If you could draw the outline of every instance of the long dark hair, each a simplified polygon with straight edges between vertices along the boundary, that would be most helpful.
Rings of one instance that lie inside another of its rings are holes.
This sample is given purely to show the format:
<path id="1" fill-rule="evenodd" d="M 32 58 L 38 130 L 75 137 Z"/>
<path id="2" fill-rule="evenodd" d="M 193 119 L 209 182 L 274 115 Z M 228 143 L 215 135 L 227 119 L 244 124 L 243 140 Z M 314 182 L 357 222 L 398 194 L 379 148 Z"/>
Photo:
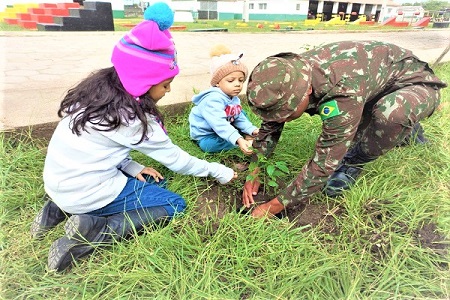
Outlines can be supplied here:
<path id="1" fill-rule="evenodd" d="M 114 67 L 101 69 L 92 73 L 73 88 L 69 89 L 60 106 L 57 116 L 72 115 L 71 128 L 73 133 L 79 135 L 86 130 L 86 123 L 94 125 L 97 130 L 104 131 L 112 131 L 122 125 L 126 125 L 131 121 L 137 117 L 142 123 L 142 135 L 137 144 L 141 143 L 147 136 L 148 130 L 148 123 L 146 114 L 150 114 L 155 116 L 163 122 L 163 117 L 157 108 L 155 102 L 146 94 L 141 96 L 139 102 L 125 90 Z"/>

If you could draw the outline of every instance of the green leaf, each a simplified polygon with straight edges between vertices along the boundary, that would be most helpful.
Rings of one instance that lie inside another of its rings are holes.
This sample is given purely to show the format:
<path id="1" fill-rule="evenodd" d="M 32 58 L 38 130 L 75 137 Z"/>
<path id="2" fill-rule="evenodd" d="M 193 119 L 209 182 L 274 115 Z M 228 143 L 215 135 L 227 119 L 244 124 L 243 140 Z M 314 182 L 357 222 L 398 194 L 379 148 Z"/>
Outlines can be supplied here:
<path id="1" fill-rule="evenodd" d="M 273 174 L 273 177 L 277 178 L 283 175 L 284 175 L 284 173 L 278 170 L 275 170 Z"/>
<path id="2" fill-rule="evenodd" d="M 288 167 L 287 167 L 285 162 L 276 162 L 275 164 L 277 168 L 285 173 L 289 173 L 289 171 Z"/>
<path id="3" fill-rule="evenodd" d="M 268 182 L 268 184 L 269 186 L 274 187 L 278 187 L 279 186 L 275 181 L 271 180 Z"/>
<path id="4" fill-rule="evenodd" d="M 251 162 L 249 166 L 249 171 L 252 172 L 258 167 L 258 163 L 256 162 Z"/>
<path id="5" fill-rule="evenodd" d="M 266 169 L 267 173 L 270 177 L 272 177 L 275 171 L 276 170 L 274 165 L 268 165 Z"/>
<path id="6" fill-rule="evenodd" d="M 267 159 L 263 154 L 259 153 L 257 154 L 258 160 L 258 162 L 262 163 L 266 163 L 267 161 Z"/>

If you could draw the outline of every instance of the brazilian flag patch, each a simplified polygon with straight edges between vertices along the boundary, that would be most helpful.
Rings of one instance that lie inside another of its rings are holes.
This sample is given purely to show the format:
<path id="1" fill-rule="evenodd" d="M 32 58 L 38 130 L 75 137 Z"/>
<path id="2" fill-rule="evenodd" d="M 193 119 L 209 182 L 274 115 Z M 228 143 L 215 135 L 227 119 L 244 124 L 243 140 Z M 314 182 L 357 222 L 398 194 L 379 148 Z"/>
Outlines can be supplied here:
<path id="1" fill-rule="evenodd" d="M 319 108 L 319 111 L 321 119 L 324 120 L 328 119 L 332 117 L 340 115 L 341 113 L 337 104 L 337 102 L 336 100 L 332 100 L 322 104 Z"/>

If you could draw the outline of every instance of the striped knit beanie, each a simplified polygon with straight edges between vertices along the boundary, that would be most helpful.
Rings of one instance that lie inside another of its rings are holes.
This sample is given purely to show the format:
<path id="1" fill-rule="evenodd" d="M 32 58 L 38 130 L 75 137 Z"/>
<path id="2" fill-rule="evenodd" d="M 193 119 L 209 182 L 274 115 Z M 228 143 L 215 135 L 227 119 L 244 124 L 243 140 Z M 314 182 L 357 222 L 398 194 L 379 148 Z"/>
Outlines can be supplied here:
<path id="1" fill-rule="evenodd" d="M 125 89 L 134 97 L 138 97 L 148 92 L 151 87 L 158 84 L 163 81 L 176 76 L 180 72 L 176 60 L 176 50 L 169 29 L 174 20 L 174 13 L 166 3 L 158 2 L 148 7 L 144 13 L 144 21 L 138 24 L 117 43 L 113 50 L 112 56 L 111 60 Z"/>
<path id="2" fill-rule="evenodd" d="M 248 70 L 244 63 L 242 63 L 241 59 L 244 53 L 236 54 L 231 54 L 231 51 L 225 45 L 219 44 L 213 47 L 210 52 L 210 56 L 212 60 L 210 67 L 211 80 L 210 82 L 211 86 L 215 86 L 226 76 L 235 71 L 240 71 L 244 74 L 244 78 L 247 79 Z"/>

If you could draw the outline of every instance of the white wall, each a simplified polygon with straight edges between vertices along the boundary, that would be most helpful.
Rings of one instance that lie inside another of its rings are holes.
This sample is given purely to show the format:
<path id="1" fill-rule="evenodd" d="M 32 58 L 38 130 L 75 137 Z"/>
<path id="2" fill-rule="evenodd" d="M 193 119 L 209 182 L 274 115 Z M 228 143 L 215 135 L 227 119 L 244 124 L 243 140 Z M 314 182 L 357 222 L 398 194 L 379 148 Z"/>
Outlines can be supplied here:
<path id="1" fill-rule="evenodd" d="M 263 1 L 252 1 L 248 2 L 253 5 L 253 9 L 249 10 L 250 14 L 254 13 L 255 14 L 300 14 L 307 15 L 309 6 L 309 0 L 280 0 L 276 1 L 270 0 L 265 0 L 267 1 L 261 0 Z M 260 9 L 258 4 L 266 4 L 267 9 Z M 297 5 L 299 5 L 299 10 L 297 10 Z M 324 2 L 323 1 L 319 1 L 319 4 Z"/>
<path id="2" fill-rule="evenodd" d="M 217 8 L 218 12 L 237 13 L 242 14 L 243 12 L 243 1 L 239 1 L 237 2 L 218 2 L 217 4 Z"/>
<path id="3" fill-rule="evenodd" d="M 156 2 L 164 2 L 168 4 L 175 12 L 174 18 L 175 22 L 194 22 L 194 20 L 192 12 L 197 12 L 199 8 L 200 4 L 196 1 L 181 1 L 159 0 L 154 1 L 148 0 L 120 0 L 126 5 L 131 5 L 135 4 L 142 5 L 145 3 L 151 5 Z"/>

